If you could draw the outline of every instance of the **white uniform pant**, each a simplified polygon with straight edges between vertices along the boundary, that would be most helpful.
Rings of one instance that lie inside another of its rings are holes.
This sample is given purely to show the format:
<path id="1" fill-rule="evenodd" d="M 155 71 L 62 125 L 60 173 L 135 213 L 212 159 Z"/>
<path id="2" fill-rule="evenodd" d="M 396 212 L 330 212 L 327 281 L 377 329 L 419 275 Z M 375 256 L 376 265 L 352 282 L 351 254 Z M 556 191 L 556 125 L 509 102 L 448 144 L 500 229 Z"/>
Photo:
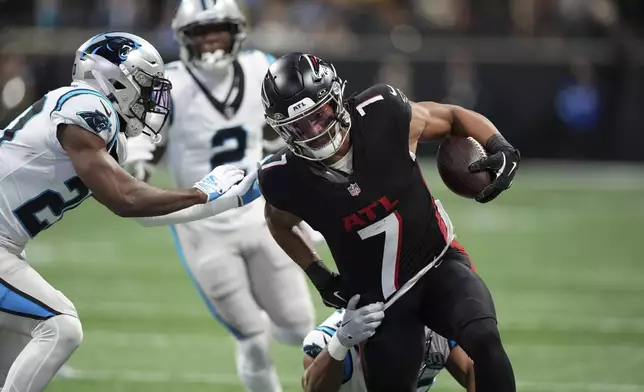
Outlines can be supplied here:
<path id="1" fill-rule="evenodd" d="M 212 313 L 237 339 L 243 339 L 255 336 L 267 331 L 268 324 L 263 312 L 267 314 L 274 325 L 282 329 L 305 331 L 314 325 L 314 310 L 305 277 L 299 266 L 285 253 L 273 239 L 264 221 L 232 230 L 204 229 L 203 221 L 177 225 L 172 229 L 179 254 L 183 264 Z"/>
<path id="2" fill-rule="evenodd" d="M 0 246 L 0 385 L 4 385 L 9 371 L 16 358 L 34 338 L 43 338 L 42 333 L 51 335 L 47 337 L 68 339 L 69 328 L 61 334 L 57 331 L 52 335 L 46 321 L 61 315 L 72 316 L 75 321 L 71 333 L 73 342 L 62 342 L 70 346 L 69 351 L 65 346 L 61 349 L 55 341 L 46 346 L 52 349 L 47 351 L 53 357 L 41 359 L 45 361 L 52 359 L 54 368 L 63 364 L 54 357 L 60 353 L 66 358 L 75 348 L 82 338 L 82 334 L 74 305 L 59 291 L 54 288 L 28 264 L 23 255 L 15 255 Z M 30 369 L 21 375 L 28 377 L 44 377 L 45 379 L 26 380 L 23 378 L 13 382 L 20 383 L 12 385 L 11 390 L 39 390 L 37 386 L 48 382 L 57 369 L 47 369 L 48 362 L 41 369 Z M 38 346 L 32 348 L 34 355 L 39 355 Z M 69 325 L 68 319 L 64 319 L 62 324 Z M 55 321 L 56 328 L 60 325 Z M 32 364 L 24 364 L 28 367 Z"/>

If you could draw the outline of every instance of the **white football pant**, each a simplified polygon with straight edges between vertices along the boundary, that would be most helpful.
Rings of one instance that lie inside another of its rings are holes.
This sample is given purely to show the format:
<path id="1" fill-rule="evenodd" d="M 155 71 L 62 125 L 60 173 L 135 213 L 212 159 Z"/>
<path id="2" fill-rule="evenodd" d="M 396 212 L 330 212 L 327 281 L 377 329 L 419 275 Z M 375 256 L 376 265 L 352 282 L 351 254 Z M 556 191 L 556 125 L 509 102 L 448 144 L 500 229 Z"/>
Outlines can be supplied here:
<path id="1" fill-rule="evenodd" d="M 300 345 L 309 331 L 314 327 L 314 310 L 305 277 L 299 266 L 288 257 L 273 239 L 262 216 L 261 221 L 239 227 L 234 230 L 214 229 L 203 220 L 175 226 L 173 232 L 179 254 L 186 269 L 213 315 L 236 337 L 237 346 L 236 357 L 238 375 L 249 392 L 265 392 L 282 391 L 268 351 L 270 336 L 285 344 Z"/>
<path id="2" fill-rule="evenodd" d="M 61 366 L 65 363 L 82 341 L 83 334 L 81 325 L 73 305 L 61 292 L 55 289 L 46 281 L 28 264 L 23 255 L 16 255 L 0 247 L 0 382 L 3 392 L 42 392 Z"/>

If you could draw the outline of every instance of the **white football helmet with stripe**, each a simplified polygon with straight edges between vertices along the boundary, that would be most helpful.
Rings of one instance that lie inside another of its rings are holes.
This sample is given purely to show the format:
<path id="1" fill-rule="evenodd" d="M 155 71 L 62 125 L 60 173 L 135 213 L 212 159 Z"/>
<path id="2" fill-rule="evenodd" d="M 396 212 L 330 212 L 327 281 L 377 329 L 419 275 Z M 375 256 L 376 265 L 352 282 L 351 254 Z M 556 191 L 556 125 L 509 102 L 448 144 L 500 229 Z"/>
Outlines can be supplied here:
<path id="1" fill-rule="evenodd" d="M 154 137 L 160 132 L 170 113 L 170 96 L 171 84 L 165 76 L 163 59 L 158 52 L 149 42 L 135 35 L 122 32 L 111 32 L 96 35 L 85 42 L 78 48 L 72 72 L 72 81 L 85 83 L 102 92 L 113 103 L 116 110 L 127 123 L 125 134 L 130 137 L 138 136 L 143 132 Z"/>

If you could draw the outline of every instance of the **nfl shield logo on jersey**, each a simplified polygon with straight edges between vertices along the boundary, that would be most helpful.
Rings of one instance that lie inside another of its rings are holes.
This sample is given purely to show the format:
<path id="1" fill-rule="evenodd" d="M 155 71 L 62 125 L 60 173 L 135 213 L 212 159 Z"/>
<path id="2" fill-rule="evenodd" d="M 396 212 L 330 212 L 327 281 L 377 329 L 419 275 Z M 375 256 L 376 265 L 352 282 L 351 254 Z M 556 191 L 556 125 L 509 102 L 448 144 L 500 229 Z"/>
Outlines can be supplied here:
<path id="1" fill-rule="evenodd" d="M 357 196 L 360 194 L 361 190 L 357 183 L 353 183 L 349 185 L 347 189 L 351 196 Z"/>

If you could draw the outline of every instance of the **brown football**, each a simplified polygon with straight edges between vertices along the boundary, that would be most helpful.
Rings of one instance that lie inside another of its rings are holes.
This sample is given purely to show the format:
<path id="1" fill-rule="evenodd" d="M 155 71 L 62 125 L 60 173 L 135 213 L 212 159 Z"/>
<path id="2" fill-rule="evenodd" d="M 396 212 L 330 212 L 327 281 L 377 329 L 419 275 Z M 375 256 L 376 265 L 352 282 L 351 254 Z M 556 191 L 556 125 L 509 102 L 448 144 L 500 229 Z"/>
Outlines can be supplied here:
<path id="1" fill-rule="evenodd" d="M 442 141 L 439 147 L 437 157 L 437 164 L 439 173 L 443 182 L 451 191 L 460 196 L 472 199 L 493 181 L 490 171 L 484 171 L 475 173 L 471 173 L 468 168 L 470 164 L 478 160 L 487 156 L 484 149 L 477 141 L 470 137 L 450 136 Z"/>

